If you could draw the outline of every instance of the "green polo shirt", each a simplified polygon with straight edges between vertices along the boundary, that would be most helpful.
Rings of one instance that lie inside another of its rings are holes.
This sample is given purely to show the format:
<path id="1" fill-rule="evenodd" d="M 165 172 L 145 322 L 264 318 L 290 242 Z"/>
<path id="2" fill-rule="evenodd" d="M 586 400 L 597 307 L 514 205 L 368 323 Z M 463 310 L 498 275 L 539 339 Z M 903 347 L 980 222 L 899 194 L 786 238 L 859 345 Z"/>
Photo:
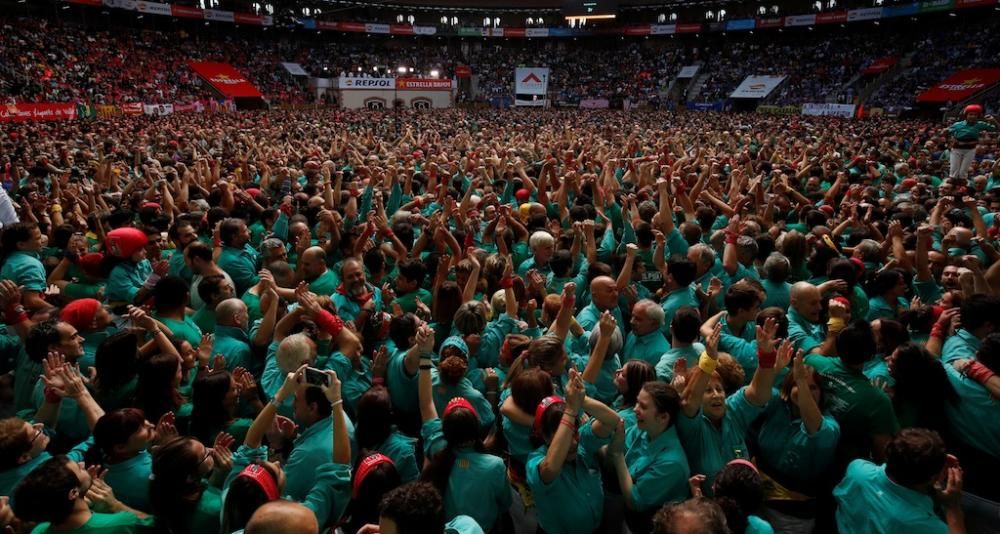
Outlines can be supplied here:
<path id="1" fill-rule="evenodd" d="M 418 288 L 417 290 L 397 296 L 394 300 L 404 312 L 411 313 L 416 313 L 418 300 L 423 303 L 429 308 L 432 306 L 432 296 L 430 292 L 422 288 Z"/>
<path id="2" fill-rule="evenodd" d="M 225 358 L 227 370 L 231 371 L 239 366 L 253 371 L 256 363 L 252 358 L 252 354 L 249 339 L 245 331 L 237 327 L 217 325 L 214 331 L 214 342 L 212 350 L 212 355 L 221 355 Z"/>
<path id="3" fill-rule="evenodd" d="M 950 528 L 934 513 L 934 502 L 930 495 L 907 488 L 892 481 L 886 473 L 884 464 L 880 466 L 861 459 L 850 462 L 845 478 L 834 489 L 833 494 L 838 504 L 836 516 L 838 530 L 842 534 L 897 533 L 918 534 L 947 534 Z"/>
<path id="4" fill-rule="evenodd" d="M 184 316 L 183 320 L 178 320 L 170 318 L 165 318 L 154 314 L 153 317 L 165 325 L 171 331 L 174 336 L 186 341 L 193 347 L 197 349 L 200 344 L 203 332 L 190 316 Z"/>
<path id="5" fill-rule="evenodd" d="M 648 434 L 634 426 L 627 429 L 625 439 L 625 457 L 629 472 L 633 480 L 632 497 L 637 509 L 641 511 L 657 508 L 667 503 L 686 500 L 690 494 L 688 483 L 690 472 L 688 461 L 677 434 L 675 424 L 651 441 Z"/>
<path id="6" fill-rule="evenodd" d="M 152 510 L 149 500 L 149 478 L 151 474 L 152 458 L 148 452 L 144 450 L 132 458 L 115 464 L 106 464 L 107 470 L 105 480 L 111 487 L 116 497 L 129 507 L 149 514 Z"/>
<path id="7" fill-rule="evenodd" d="M 670 344 L 661 330 L 655 330 L 652 332 L 644 335 L 638 336 L 633 332 L 628 335 L 625 342 L 623 357 L 625 361 L 636 359 L 642 360 L 654 365 L 658 364 L 662 356 L 670 350 Z"/>
<path id="8" fill-rule="evenodd" d="M 216 327 L 216 316 L 215 311 L 207 306 L 204 306 L 196 311 L 190 318 L 201 332 L 214 332 Z"/>
<path id="9" fill-rule="evenodd" d="M 145 259 L 135 264 L 129 261 L 124 261 L 113 268 L 107 280 L 106 293 L 107 303 L 124 303 L 133 304 L 136 296 L 148 277 L 153 272 L 150 262 Z"/>
<path id="10" fill-rule="evenodd" d="M 655 365 L 657 379 L 663 381 L 668 382 L 672 381 L 674 374 L 673 368 L 675 363 L 681 359 L 685 359 L 689 369 L 696 367 L 701 354 L 705 349 L 704 345 L 697 341 L 686 347 L 676 347 L 668 350 Z"/>
<path id="11" fill-rule="evenodd" d="M 973 359 L 981 346 L 981 341 L 970 332 L 964 329 L 959 329 L 954 335 L 947 338 L 942 348 L 942 362 L 947 363 L 960 359 Z"/>
<path id="12" fill-rule="evenodd" d="M 824 415 L 819 429 L 813 434 L 808 433 L 800 417 L 793 416 L 789 402 L 780 399 L 780 392 L 775 388 L 772 398 L 760 419 L 760 427 L 755 430 L 753 437 L 757 445 L 757 463 L 765 473 L 787 488 L 808 495 L 816 495 L 816 481 L 832 463 L 840 435 L 840 426 L 832 416 Z"/>
<path id="13" fill-rule="evenodd" d="M 512 500 L 511 491 L 506 472 L 506 467 L 501 457 L 477 452 L 472 447 L 454 447 L 455 461 L 449 476 L 447 490 L 444 495 L 445 513 L 448 519 L 461 515 L 469 515 L 485 530 L 491 530 L 499 518 L 509 510 Z M 436 418 L 422 423 L 421 434 L 424 445 L 425 456 L 430 459 L 447 446 L 443 433 L 441 420 Z"/>
<path id="14" fill-rule="evenodd" d="M 960 403 L 944 403 L 945 410 L 952 425 L 961 441 L 1000 460 L 1000 405 L 980 383 L 963 375 L 952 366 L 944 365 L 949 381 L 960 397 Z"/>
<path id="15" fill-rule="evenodd" d="M 226 272 L 233 279 L 237 296 L 242 296 L 245 291 L 259 282 L 258 271 L 258 254 L 247 244 L 242 248 L 224 246 L 217 262 L 219 268 Z"/>
<path id="16" fill-rule="evenodd" d="M 340 283 L 339 277 L 331 270 L 327 269 L 324 273 L 308 283 L 310 291 L 318 295 L 327 296 L 333 295 Z"/>
<path id="17" fill-rule="evenodd" d="M 662 329 L 664 335 L 670 337 L 669 326 L 677 310 L 683 307 L 691 307 L 697 310 L 701 307 L 693 286 L 688 287 L 680 288 L 670 292 L 662 303 L 662 307 L 664 312 L 664 323 Z"/>
<path id="18" fill-rule="evenodd" d="M 707 479 L 706 487 L 710 488 L 717 474 L 731 460 L 740 458 L 749 460 L 750 456 L 745 440 L 750 424 L 763 411 L 763 407 L 754 406 L 745 396 L 745 386 L 725 400 L 726 409 L 720 427 L 713 424 L 701 410 L 693 417 L 688 417 L 682 413 L 678 414 L 677 426 L 678 434 L 686 452 L 692 472 L 706 475 Z"/>
<path id="19" fill-rule="evenodd" d="M 761 308 L 774 307 L 778 307 L 784 310 L 788 309 L 790 305 L 790 296 L 791 284 L 787 282 L 775 282 L 765 279 L 761 281 L 766 293 L 765 301 L 761 304 Z"/>
<path id="20" fill-rule="evenodd" d="M 594 532 L 602 522 L 604 498 L 601 474 L 601 465 L 596 453 L 604 442 L 594 436 L 590 425 L 585 424 L 580 427 L 580 437 L 575 461 L 564 463 L 557 477 L 546 484 L 541 478 L 539 468 L 547 453 L 548 445 L 543 445 L 530 454 L 526 468 L 527 483 L 535 500 L 538 525 L 548 534 L 579 534 Z"/>
<path id="21" fill-rule="evenodd" d="M 332 417 L 327 417 L 302 430 L 299 436 L 294 440 L 294 447 L 284 467 L 286 475 L 285 495 L 294 500 L 300 502 L 304 500 L 315 483 L 317 475 L 316 466 L 331 462 L 333 453 L 332 430 Z M 357 449 L 354 437 L 354 427 L 350 419 L 344 417 L 351 443 L 352 457 L 357 457 Z"/>
<path id="22" fill-rule="evenodd" d="M 45 270 L 38 253 L 27 251 L 15 251 L 6 257 L 0 270 L 0 278 L 13 281 L 27 291 L 44 292 L 47 288 L 47 278 Z"/>
<path id="23" fill-rule="evenodd" d="M 966 120 L 962 120 L 954 123 L 948 127 L 948 133 L 960 142 L 974 142 L 979 140 L 981 133 L 985 131 L 990 132 L 996 131 L 996 127 L 991 123 L 978 120 L 972 124 Z"/>
<path id="24" fill-rule="evenodd" d="M 169 257 L 168 264 L 168 275 L 180 278 L 190 284 L 193 278 L 193 274 L 186 264 L 183 251 L 181 250 L 175 250 L 173 254 Z"/>
<path id="25" fill-rule="evenodd" d="M 41 523 L 32 530 L 32 534 L 46 534 L 52 532 L 58 532 L 68 534 L 127 534 L 152 533 L 156 531 L 154 527 L 155 519 L 151 515 L 145 519 L 140 519 L 135 515 L 129 512 L 109 513 L 92 513 L 91 518 L 83 525 L 73 530 L 53 530 L 50 523 Z M 215 527 L 218 528 L 218 520 Z"/>
<path id="26" fill-rule="evenodd" d="M 796 349 L 801 350 L 807 353 L 822 345 L 825 339 L 825 335 L 820 325 L 813 324 L 800 314 L 793 308 L 788 308 L 787 318 L 789 322 L 788 327 L 788 338 L 794 345 Z"/>

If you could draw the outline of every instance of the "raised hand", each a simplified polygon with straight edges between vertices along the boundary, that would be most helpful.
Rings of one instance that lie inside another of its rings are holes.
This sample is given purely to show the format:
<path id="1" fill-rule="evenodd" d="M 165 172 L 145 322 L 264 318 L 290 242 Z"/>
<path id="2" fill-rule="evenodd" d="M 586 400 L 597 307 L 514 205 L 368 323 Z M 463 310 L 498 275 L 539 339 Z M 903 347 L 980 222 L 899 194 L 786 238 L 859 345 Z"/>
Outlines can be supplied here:
<path id="1" fill-rule="evenodd" d="M 705 346 L 705 352 L 713 359 L 718 360 L 718 346 L 721 335 L 722 326 L 720 322 L 715 325 L 710 336 L 706 339 Z"/>
<path id="2" fill-rule="evenodd" d="M 774 343 L 774 337 L 779 326 L 773 317 L 767 317 L 763 326 L 756 326 L 756 335 L 757 347 L 760 352 L 770 353 L 775 350 Z"/>
<path id="3" fill-rule="evenodd" d="M 613 315 L 608 311 L 604 311 L 599 320 L 600 335 L 603 337 L 610 338 L 617 327 L 617 322 Z"/>

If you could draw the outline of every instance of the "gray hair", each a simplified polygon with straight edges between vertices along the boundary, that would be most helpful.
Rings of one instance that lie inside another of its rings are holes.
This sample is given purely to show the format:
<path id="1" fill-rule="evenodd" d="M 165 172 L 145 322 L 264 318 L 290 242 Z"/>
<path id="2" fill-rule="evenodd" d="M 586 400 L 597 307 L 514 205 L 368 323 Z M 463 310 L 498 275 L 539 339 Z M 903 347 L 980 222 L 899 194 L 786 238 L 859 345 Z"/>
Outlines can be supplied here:
<path id="1" fill-rule="evenodd" d="M 645 310 L 648 316 L 662 326 L 665 321 L 665 314 L 661 305 L 650 299 L 642 299 L 635 304 Z"/>
<path id="2" fill-rule="evenodd" d="M 856 246 L 856 250 L 859 252 L 863 261 L 874 262 L 878 262 L 881 255 L 881 246 L 877 241 L 870 239 L 864 239 Z"/>
<path id="3" fill-rule="evenodd" d="M 698 261 L 702 263 L 714 264 L 716 257 L 716 252 L 712 247 L 706 244 L 698 243 L 689 248 L 698 252 Z"/>
<path id="4" fill-rule="evenodd" d="M 766 259 L 763 265 L 763 273 L 766 279 L 775 282 L 785 282 L 789 277 L 791 268 L 790 261 L 782 253 L 774 252 Z"/>
<path id="5" fill-rule="evenodd" d="M 554 237 L 549 232 L 542 230 L 538 230 L 532 234 L 529 240 L 529 245 L 532 250 L 540 246 L 549 245 L 554 245 L 555 241 Z"/>
<path id="6" fill-rule="evenodd" d="M 611 337 L 606 354 L 610 356 L 613 355 L 620 354 L 623 349 L 624 343 L 624 339 L 620 328 L 616 327 Z M 589 336 L 589 346 L 592 350 L 596 345 L 600 336 L 600 327 L 595 325 Z"/>
<path id="7" fill-rule="evenodd" d="M 276 352 L 276 359 L 279 369 L 285 373 L 293 372 L 299 368 L 303 363 L 312 363 L 314 359 L 313 351 L 314 347 L 313 341 L 304 333 L 298 333 L 287 337 L 282 340 L 279 345 Z"/>

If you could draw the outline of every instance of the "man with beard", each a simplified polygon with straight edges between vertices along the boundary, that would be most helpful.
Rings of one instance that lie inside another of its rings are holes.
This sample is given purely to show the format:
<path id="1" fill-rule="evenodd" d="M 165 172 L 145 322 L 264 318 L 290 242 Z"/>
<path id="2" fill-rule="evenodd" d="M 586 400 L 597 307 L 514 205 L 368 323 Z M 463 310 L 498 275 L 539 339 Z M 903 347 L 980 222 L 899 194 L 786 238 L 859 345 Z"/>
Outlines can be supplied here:
<path id="1" fill-rule="evenodd" d="M 343 262 L 341 270 L 341 283 L 331 297 L 337 309 L 338 316 L 345 321 L 354 321 L 359 331 L 365 320 L 374 313 L 384 311 L 381 294 L 374 286 L 368 283 L 366 277 L 362 263 L 357 258 L 349 258 Z"/>

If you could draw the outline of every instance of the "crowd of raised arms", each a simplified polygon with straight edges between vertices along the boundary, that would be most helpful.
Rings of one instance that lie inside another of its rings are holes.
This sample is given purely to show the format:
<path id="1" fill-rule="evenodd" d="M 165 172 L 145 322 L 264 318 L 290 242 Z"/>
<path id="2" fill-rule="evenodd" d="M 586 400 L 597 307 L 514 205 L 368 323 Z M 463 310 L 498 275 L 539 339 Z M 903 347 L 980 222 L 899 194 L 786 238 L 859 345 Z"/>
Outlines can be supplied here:
<path id="1" fill-rule="evenodd" d="M 1000 169 L 996 120 L 971 105 L 955 123 L 706 113 L 435 110 L 431 112 L 267 111 L 0 125 L 0 311 L 0 381 L 0 521 L 9 531 L 101 533 L 374 533 L 900 533 L 996 531 L 1000 448 Z"/>

